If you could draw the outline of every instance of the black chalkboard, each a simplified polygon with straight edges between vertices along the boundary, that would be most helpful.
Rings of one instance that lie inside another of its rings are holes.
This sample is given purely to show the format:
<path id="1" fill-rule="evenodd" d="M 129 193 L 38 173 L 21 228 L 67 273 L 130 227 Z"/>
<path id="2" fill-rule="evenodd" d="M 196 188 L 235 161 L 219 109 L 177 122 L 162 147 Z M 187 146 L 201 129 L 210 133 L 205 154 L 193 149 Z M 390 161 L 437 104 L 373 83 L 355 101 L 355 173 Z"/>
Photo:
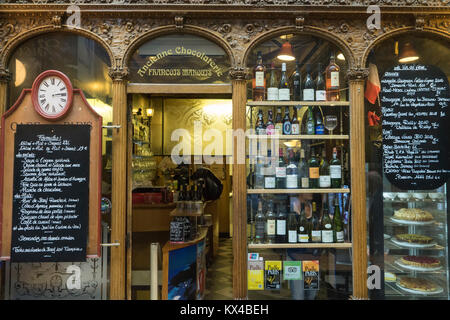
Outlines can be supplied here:
<path id="1" fill-rule="evenodd" d="M 427 65 L 415 65 L 404 64 L 395 67 L 385 73 L 381 81 L 382 123 L 383 145 L 383 170 L 388 180 L 397 187 L 404 190 L 428 190 L 435 189 L 443 185 L 448 180 L 449 160 L 449 137 L 448 106 L 450 102 L 449 82 L 446 76 L 438 67 Z"/>
<path id="2" fill-rule="evenodd" d="M 89 159 L 90 133 L 91 125 L 17 125 L 15 136 L 12 227 L 11 262 L 71 262 L 86 261 L 86 251 L 88 235 L 89 207 Z"/>

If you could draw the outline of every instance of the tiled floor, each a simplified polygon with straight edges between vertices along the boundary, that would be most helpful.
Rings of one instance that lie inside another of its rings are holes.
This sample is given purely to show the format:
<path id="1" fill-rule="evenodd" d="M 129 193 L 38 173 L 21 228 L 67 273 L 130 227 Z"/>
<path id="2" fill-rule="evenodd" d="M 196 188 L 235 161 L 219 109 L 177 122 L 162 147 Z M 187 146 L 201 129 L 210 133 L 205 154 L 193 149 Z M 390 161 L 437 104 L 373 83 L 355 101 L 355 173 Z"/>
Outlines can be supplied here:
<path id="1" fill-rule="evenodd" d="M 233 263 L 232 248 L 232 238 L 220 238 L 219 243 L 219 248 L 218 253 L 214 260 L 207 270 L 206 281 L 206 287 L 204 299 L 207 300 L 228 300 L 233 299 L 232 290 L 232 267 Z"/>

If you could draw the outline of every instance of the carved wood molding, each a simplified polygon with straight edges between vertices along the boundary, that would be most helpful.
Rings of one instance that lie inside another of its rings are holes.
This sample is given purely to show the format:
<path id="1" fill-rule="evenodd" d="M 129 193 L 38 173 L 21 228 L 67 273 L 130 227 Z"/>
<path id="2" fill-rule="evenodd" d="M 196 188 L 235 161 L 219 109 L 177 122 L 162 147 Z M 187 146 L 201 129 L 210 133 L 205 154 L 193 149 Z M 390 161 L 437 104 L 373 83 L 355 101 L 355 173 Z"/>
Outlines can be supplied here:
<path id="1" fill-rule="evenodd" d="M 118 82 L 122 81 L 126 81 L 128 77 L 129 73 L 129 72 L 128 68 L 120 67 L 116 67 L 114 68 L 110 68 L 108 72 L 109 75 L 113 81 L 117 81 Z"/>

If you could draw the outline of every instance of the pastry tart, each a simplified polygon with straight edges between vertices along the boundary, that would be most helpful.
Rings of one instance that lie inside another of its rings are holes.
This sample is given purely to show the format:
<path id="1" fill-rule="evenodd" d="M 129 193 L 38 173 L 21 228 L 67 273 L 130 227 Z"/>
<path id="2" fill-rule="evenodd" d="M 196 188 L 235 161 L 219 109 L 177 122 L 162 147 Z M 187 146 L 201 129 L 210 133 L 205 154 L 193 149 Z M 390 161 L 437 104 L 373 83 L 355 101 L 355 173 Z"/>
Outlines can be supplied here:
<path id="1" fill-rule="evenodd" d="M 415 208 L 401 208 L 403 209 L 395 210 L 393 218 L 400 220 L 413 221 L 423 222 L 427 221 L 431 221 L 434 219 L 432 215 L 427 211 L 421 209 Z"/>
<path id="2" fill-rule="evenodd" d="M 405 265 L 421 268 L 436 268 L 440 266 L 441 264 L 440 260 L 437 259 L 432 257 L 416 256 L 405 256 L 400 259 L 401 263 Z"/>
<path id="3" fill-rule="evenodd" d="M 428 244 L 432 243 L 433 239 L 433 238 L 427 236 L 415 234 L 399 234 L 394 236 L 397 241 L 404 242 L 406 242 L 416 244 Z"/>
<path id="4" fill-rule="evenodd" d="M 398 284 L 402 287 L 412 290 L 424 292 L 433 292 L 438 290 L 439 288 L 436 284 L 431 281 L 427 280 L 428 279 L 410 277 L 404 276 L 406 277 L 399 277 L 398 280 Z"/>

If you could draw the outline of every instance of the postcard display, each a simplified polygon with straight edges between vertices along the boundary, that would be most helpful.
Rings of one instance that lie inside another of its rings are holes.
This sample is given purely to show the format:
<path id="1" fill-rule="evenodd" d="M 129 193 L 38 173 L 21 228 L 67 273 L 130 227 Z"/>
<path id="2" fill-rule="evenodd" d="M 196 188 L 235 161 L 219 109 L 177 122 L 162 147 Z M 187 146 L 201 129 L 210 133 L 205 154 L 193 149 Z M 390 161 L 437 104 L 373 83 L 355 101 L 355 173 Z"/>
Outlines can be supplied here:
<path id="1" fill-rule="evenodd" d="M 384 243 L 384 294 L 386 298 L 401 299 L 428 298 L 435 299 L 447 299 L 449 294 L 447 274 L 448 266 L 447 248 L 448 242 L 447 227 L 448 211 L 449 145 L 448 107 L 450 102 L 449 84 L 446 75 L 436 67 L 429 65 L 409 64 L 397 66 L 386 72 L 381 81 L 382 87 L 380 96 L 382 104 L 383 168 L 383 192 L 384 234 L 380 243 Z"/>

